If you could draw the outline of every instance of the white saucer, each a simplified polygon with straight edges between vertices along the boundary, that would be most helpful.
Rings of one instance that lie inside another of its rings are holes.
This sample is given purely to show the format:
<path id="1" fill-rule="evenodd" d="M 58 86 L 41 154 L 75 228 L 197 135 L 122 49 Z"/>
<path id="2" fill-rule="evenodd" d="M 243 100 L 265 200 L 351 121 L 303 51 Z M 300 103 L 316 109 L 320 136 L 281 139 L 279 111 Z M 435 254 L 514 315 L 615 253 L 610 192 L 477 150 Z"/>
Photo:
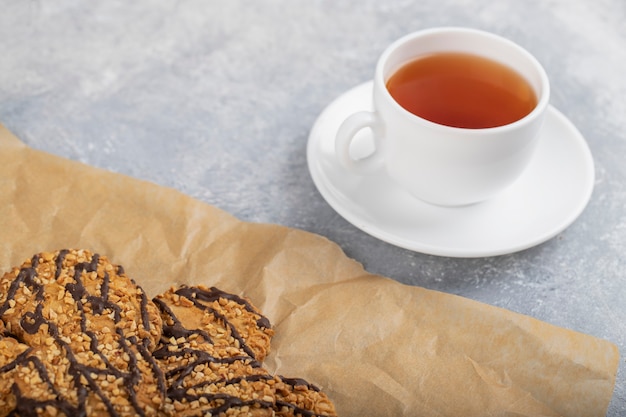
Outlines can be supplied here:
<path id="1" fill-rule="evenodd" d="M 326 201 L 345 219 L 366 233 L 397 246 L 428 254 L 453 257 L 482 257 L 506 254 L 526 249 L 550 239 L 568 227 L 581 213 L 590 199 L 594 183 L 594 165 L 590 151 L 583 137 L 571 122 L 553 107 L 549 107 L 536 155 L 528 168 L 514 184 L 496 198 L 475 205 L 453 208 L 438 207 L 417 200 L 398 187 L 382 172 L 369 176 L 356 176 L 343 169 L 334 155 L 334 138 L 340 123 L 350 114 L 356 111 L 371 109 L 372 82 L 367 82 L 346 92 L 326 107 L 313 126 L 308 140 L 307 157 L 310 173 L 317 188 Z"/>

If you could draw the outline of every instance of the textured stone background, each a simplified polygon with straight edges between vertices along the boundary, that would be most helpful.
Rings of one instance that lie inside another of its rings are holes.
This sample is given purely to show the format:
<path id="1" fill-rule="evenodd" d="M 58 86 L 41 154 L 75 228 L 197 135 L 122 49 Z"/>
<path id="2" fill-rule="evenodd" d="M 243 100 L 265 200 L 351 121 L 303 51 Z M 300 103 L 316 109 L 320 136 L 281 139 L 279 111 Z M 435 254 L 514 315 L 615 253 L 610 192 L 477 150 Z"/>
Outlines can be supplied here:
<path id="1" fill-rule="evenodd" d="M 0 121 L 31 147 L 168 186 L 228 211 L 245 221 L 276 223 L 312 231 L 334 240 L 370 271 L 407 283 L 457 294 L 530 315 L 548 322 L 612 340 L 624 354 L 626 345 L 626 165 L 622 160 L 626 155 L 626 3 L 622 0 L 502 0 L 278 0 L 82 1 L 0 0 Z M 414 30 L 441 25 L 470 26 L 504 35 L 526 47 L 544 64 L 552 83 L 552 104 L 569 117 L 586 137 L 596 162 L 596 186 L 588 208 L 572 226 L 550 241 L 520 253 L 491 258 L 455 259 L 429 256 L 393 247 L 361 232 L 337 215 L 318 194 L 308 173 L 304 151 L 310 127 L 324 107 L 345 90 L 371 78 L 378 54 L 394 39 Z M 608 413 L 609 417 L 626 416 L 626 367 L 622 358 L 615 394 Z"/>

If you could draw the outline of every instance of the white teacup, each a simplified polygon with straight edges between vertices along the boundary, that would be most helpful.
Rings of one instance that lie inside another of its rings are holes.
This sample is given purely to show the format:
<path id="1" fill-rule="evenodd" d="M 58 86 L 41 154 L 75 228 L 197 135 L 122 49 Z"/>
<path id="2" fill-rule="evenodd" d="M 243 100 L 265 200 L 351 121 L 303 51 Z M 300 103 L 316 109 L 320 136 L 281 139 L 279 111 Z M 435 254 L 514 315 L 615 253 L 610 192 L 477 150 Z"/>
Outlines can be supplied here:
<path id="1" fill-rule="evenodd" d="M 362 111 L 353 114 L 344 121 L 338 130 L 335 145 L 336 154 L 344 167 L 357 175 L 380 174 L 379 167 L 384 166 L 388 175 L 413 196 L 430 203 L 446 206 L 461 206 L 487 200 L 511 185 L 527 167 L 534 152 L 548 102 L 550 91 L 548 77 L 540 64 L 531 54 L 511 41 L 487 32 L 464 28 L 436 28 L 412 33 L 391 44 L 383 53 L 377 63 L 373 85 L 373 112 Z M 522 76 L 535 94 L 536 104 L 528 114 L 519 119 L 498 127 L 478 128 L 453 127 L 427 120 L 406 110 L 392 96 L 386 86 L 390 77 L 404 64 L 422 56 L 448 52 L 473 54 L 504 64 Z M 351 157 L 350 146 L 357 132 L 368 127 L 373 133 L 375 149 L 372 154 L 362 159 Z"/>

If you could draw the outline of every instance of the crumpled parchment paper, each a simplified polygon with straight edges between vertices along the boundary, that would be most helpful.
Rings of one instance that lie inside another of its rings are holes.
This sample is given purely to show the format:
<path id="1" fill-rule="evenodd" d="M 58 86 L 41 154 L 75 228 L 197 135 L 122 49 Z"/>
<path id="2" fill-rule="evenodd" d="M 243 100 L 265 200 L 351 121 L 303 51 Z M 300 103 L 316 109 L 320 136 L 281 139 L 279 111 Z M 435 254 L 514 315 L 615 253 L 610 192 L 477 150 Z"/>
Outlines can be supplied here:
<path id="1" fill-rule="evenodd" d="M 320 386 L 333 399 L 341 416 L 435 416 L 439 417 L 532 416 L 604 416 L 612 395 L 619 358 L 617 347 L 610 342 L 542 322 L 535 319 L 460 297 L 406 285 L 366 272 L 360 264 L 348 258 L 336 244 L 321 236 L 277 225 L 245 223 L 223 211 L 170 189 L 30 149 L 0 125 L 0 271 L 4 273 L 36 252 L 75 247 L 102 253 L 121 266 L 152 296 L 180 283 L 210 285 L 248 297 L 272 320 L 276 333 L 266 367 L 272 372 L 293 377 L 302 377 Z"/>

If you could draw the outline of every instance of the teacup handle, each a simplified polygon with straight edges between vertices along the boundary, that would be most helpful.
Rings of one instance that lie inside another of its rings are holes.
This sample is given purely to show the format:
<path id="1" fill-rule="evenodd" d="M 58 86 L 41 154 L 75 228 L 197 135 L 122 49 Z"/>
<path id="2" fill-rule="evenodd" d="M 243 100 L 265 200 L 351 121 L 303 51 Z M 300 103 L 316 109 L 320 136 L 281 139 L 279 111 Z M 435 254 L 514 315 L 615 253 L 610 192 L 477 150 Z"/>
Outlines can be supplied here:
<path id="1" fill-rule="evenodd" d="M 340 126 L 337 132 L 335 142 L 335 152 L 343 167 L 352 172 L 359 175 L 365 175 L 371 173 L 381 167 L 384 161 L 383 148 L 383 125 L 376 112 L 364 111 L 360 111 L 349 116 Z M 350 146 L 356 134 L 361 130 L 367 128 L 371 129 L 374 141 L 375 149 L 373 153 L 362 159 L 353 159 L 350 154 Z"/>

